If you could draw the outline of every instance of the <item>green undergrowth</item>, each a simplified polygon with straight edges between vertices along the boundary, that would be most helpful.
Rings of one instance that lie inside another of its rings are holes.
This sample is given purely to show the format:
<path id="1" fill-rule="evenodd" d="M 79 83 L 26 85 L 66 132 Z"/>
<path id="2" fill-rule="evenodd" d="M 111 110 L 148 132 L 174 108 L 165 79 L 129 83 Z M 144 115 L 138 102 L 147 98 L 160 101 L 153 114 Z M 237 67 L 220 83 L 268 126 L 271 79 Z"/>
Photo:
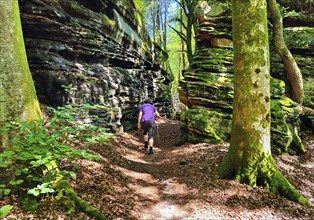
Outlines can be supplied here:
<path id="1" fill-rule="evenodd" d="M 71 170 L 61 169 L 61 164 L 66 161 L 70 162 L 74 160 L 83 158 L 89 160 L 101 160 L 88 149 L 90 145 L 102 143 L 104 146 L 108 140 L 115 137 L 107 128 L 84 123 L 83 120 L 77 120 L 82 117 L 80 114 L 93 110 L 96 106 L 84 105 L 79 106 L 70 106 L 60 107 L 56 109 L 52 108 L 48 108 L 48 114 L 51 118 L 45 121 L 40 120 L 30 124 L 22 122 L 11 122 L 2 127 L 0 131 L 2 135 L 8 136 L 10 141 L 4 151 L 0 152 L 0 169 L 1 173 L 0 186 L 0 198 L 13 194 L 17 194 L 22 198 L 20 203 L 25 210 L 36 211 L 41 196 L 49 194 L 60 196 L 60 192 L 59 181 L 66 181 L 72 178 L 76 178 L 75 172 Z M 81 208 L 82 204 L 87 207 L 83 200 L 77 196 L 69 184 L 64 190 L 69 198 L 75 198 L 75 202 L 82 211 L 95 210 L 91 213 L 96 213 L 95 208 Z M 9 212 L 7 205 L 3 212 Z M 100 220 L 105 218 L 96 218 Z M 67 213 L 73 213 L 72 211 Z"/>

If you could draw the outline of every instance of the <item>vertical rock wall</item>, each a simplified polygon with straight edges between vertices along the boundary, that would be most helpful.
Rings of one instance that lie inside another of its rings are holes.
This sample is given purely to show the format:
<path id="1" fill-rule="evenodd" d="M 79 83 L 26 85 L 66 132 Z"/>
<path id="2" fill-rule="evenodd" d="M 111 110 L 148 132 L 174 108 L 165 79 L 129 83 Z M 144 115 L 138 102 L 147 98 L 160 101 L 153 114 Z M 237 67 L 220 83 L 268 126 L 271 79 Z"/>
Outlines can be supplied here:
<path id="1" fill-rule="evenodd" d="M 181 114 L 181 132 L 177 144 L 181 144 L 185 142 L 198 142 L 219 143 L 225 141 L 229 141 L 230 137 L 232 112 L 233 88 L 233 63 L 231 14 L 228 8 L 223 4 L 212 5 L 212 12 L 206 19 L 202 18 L 198 29 L 197 44 L 198 50 L 194 57 L 189 69 L 185 70 L 183 79 L 180 83 L 180 100 L 190 108 Z M 300 111 L 292 100 L 285 96 L 287 88 L 284 81 L 285 78 L 282 63 L 274 51 L 272 52 L 271 67 L 272 78 L 271 81 L 271 97 L 272 125 L 271 129 L 272 141 L 272 149 L 274 153 L 287 152 L 294 152 L 303 151 L 303 147 L 298 133 L 300 126 Z M 313 27 L 301 27 L 302 22 L 299 22 L 298 28 L 285 28 L 286 38 L 290 40 L 289 36 L 295 34 L 295 40 L 297 39 L 301 42 L 292 44 L 288 41 L 288 45 L 299 65 L 304 78 L 306 99 L 305 105 L 311 106 L 313 95 L 313 90 L 309 82 L 313 82 L 313 38 L 304 37 L 313 32 Z"/>
<path id="2" fill-rule="evenodd" d="M 106 106 L 114 109 L 110 114 L 100 111 L 95 111 L 100 120 L 109 121 L 116 130 L 122 128 L 127 129 L 134 128 L 139 106 L 146 95 L 155 99 L 155 103 L 161 113 L 168 116 L 171 112 L 170 84 L 172 79 L 169 73 L 162 69 L 162 61 L 157 61 L 158 53 L 151 50 L 152 46 L 146 30 L 142 25 L 141 15 L 136 10 L 133 1 L 127 0 L 20 0 L 21 15 L 25 42 L 29 64 L 32 72 L 40 102 L 50 106 L 58 106 L 66 104 L 85 103 Z"/>

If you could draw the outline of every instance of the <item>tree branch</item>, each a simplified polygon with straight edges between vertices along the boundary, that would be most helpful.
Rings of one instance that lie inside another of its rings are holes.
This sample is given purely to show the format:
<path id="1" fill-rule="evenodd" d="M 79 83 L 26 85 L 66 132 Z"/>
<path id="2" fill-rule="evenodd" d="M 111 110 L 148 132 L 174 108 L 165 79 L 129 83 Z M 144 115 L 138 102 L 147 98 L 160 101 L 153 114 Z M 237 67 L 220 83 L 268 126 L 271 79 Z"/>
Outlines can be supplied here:
<path id="1" fill-rule="evenodd" d="M 177 18 L 175 20 L 181 24 L 184 28 L 186 31 L 187 29 L 187 27 L 181 19 Z"/>
<path id="2" fill-rule="evenodd" d="M 284 40 L 283 31 L 283 20 L 276 0 L 267 0 L 268 11 L 269 10 L 273 25 L 273 38 L 276 52 L 280 55 L 282 61 L 292 90 L 290 94 L 292 100 L 300 104 L 302 104 L 304 96 L 303 85 L 302 75 L 298 66 L 289 50 L 286 45 Z"/>
<path id="3" fill-rule="evenodd" d="M 181 2 L 177 0 L 174 1 L 179 4 L 179 5 L 183 10 L 186 17 L 188 17 L 188 13 L 186 9 L 184 1 L 183 0 L 183 4 L 181 4 Z"/>
<path id="4" fill-rule="evenodd" d="M 187 38 L 184 34 L 172 27 L 173 26 L 168 25 L 171 29 L 175 31 L 183 41 L 187 44 Z"/>

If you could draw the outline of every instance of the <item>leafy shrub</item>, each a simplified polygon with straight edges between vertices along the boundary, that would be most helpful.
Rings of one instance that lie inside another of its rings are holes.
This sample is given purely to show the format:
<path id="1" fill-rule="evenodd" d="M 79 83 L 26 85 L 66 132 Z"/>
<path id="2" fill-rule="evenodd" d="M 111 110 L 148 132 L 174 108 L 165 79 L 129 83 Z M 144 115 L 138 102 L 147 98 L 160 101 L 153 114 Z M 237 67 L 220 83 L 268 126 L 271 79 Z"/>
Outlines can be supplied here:
<path id="1" fill-rule="evenodd" d="M 98 160 L 99 158 L 91 153 L 87 148 L 87 145 L 99 143 L 104 143 L 114 136 L 105 128 L 101 127 L 97 127 L 91 124 L 86 124 L 81 121 L 77 120 L 78 112 L 81 111 L 87 112 L 93 106 L 85 105 L 83 106 L 68 106 L 60 107 L 56 109 L 50 107 L 51 118 L 48 122 L 38 121 L 30 124 L 21 122 L 13 122 L 7 123 L 5 127 L 1 129 L 0 134 L 3 137 L 7 136 L 9 141 L 6 150 L 0 153 L 0 170 L 2 177 L 0 180 L 0 197 L 7 195 L 13 190 L 22 190 L 35 196 L 54 192 L 52 185 L 61 175 L 75 177 L 74 171 L 60 170 L 59 168 L 61 163 L 65 160 L 72 161 L 76 159 L 83 158 L 91 160 Z M 75 146 L 80 146 L 81 149 L 76 149 Z"/>

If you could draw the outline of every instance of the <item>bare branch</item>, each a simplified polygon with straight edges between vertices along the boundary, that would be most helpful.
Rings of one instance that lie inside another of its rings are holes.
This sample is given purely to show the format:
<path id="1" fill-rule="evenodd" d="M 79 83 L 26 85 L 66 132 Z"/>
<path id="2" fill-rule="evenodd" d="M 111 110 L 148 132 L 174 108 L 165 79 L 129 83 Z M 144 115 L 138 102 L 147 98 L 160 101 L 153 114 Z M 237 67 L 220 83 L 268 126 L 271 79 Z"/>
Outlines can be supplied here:
<path id="1" fill-rule="evenodd" d="M 169 27 L 178 34 L 179 37 L 186 43 L 187 43 L 187 38 L 184 34 L 172 27 L 173 26 L 168 25 L 168 27 Z"/>

